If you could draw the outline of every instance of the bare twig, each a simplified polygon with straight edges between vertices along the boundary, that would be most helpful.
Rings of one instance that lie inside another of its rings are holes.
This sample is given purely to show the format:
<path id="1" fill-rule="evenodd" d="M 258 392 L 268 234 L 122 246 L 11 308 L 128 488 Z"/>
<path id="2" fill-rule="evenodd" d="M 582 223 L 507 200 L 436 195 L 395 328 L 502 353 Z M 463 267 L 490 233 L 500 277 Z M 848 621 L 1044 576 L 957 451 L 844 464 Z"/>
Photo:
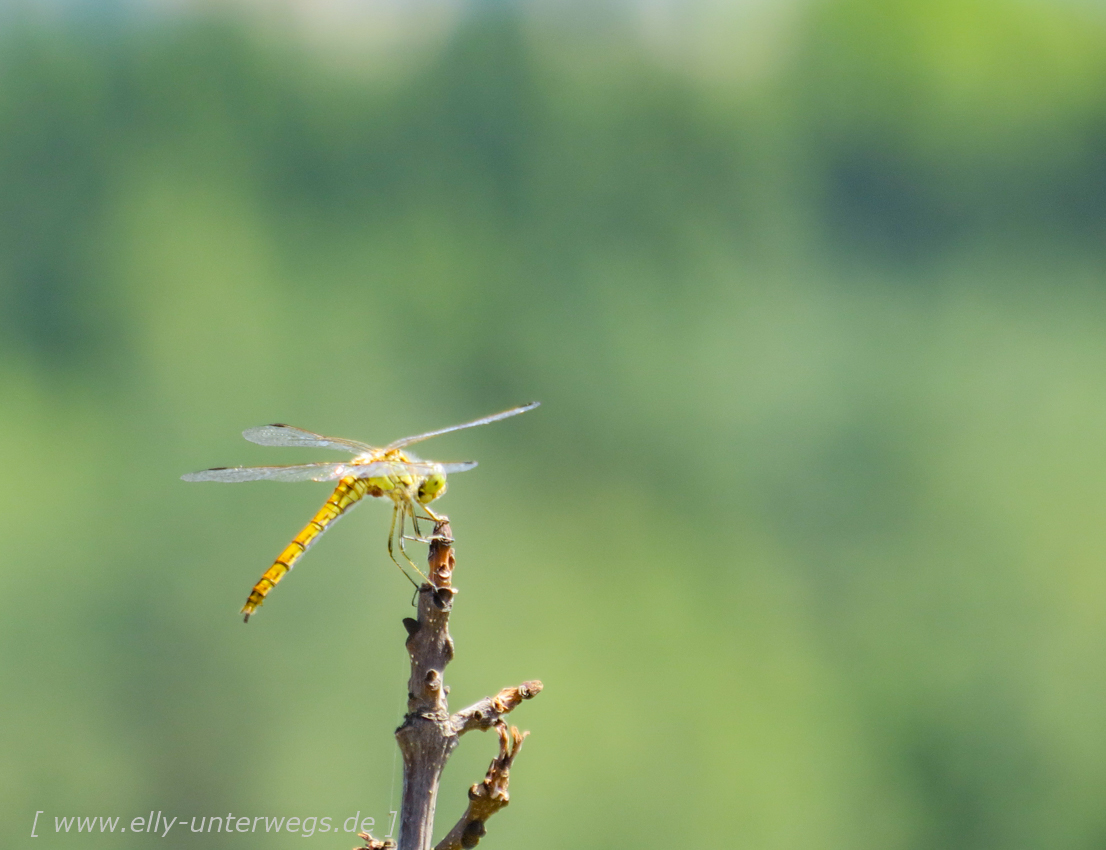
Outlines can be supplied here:
<path id="1" fill-rule="evenodd" d="M 532 680 L 515 687 L 504 688 L 495 697 L 487 697 L 451 716 L 451 726 L 459 736 L 474 729 L 487 730 L 502 722 L 502 717 L 514 709 L 524 700 L 531 699 L 543 690 L 542 681 Z"/>
<path id="2" fill-rule="evenodd" d="M 510 727 L 509 733 L 506 723 L 500 721 L 496 727 L 500 737 L 500 753 L 491 763 L 484 781 L 472 786 L 469 791 L 469 804 L 466 812 L 444 839 L 436 845 L 435 850 L 472 850 L 486 833 L 485 821 L 509 803 L 508 785 L 510 768 L 528 733 L 520 733 L 517 727 Z"/>
<path id="3" fill-rule="evenodd" d="M 408 712 L 396 735 L 404 762 L 404 780 L 400 822 L 399 843 L 403 850 L 429 850 L 439 778 L 448 758 L 459 740 L 450 727 L 443 671 L 453 656 L 453 644 L 448 632 L 448 619 L 454 594 L 450 581 L 454 561 L 451 529 L 446 521 L 436 525 L 430 549 L 430 583 L 421 585 L 418 594 L 418 619 L 404 621 L 409 633 L 406 644 L 411 660 L 411 675 L 408 687 Z"/>
<path id="4" fill-rule="evenodd" d="M 455 563 L 451 528 L 445 519 L 436 525 L 429 552 L 429 583 L 423 584 L 418 591 L 418 618 L 403 621 L 409 635 L 406 644 L 412 664 L 408 688 L 408 712 L 396 735 L 404 763 L 403 794 L 400 817 L 399 850 L 430 850 L 436 799 L 441 774 L 462 733 L 476 729 L 497 728 L 501 739 L 500 755 L 493 762 L 483 783 L 472 786 L 467 813 L 438 847 L 472 848 L 484 833 L 483 822 L 508 802 L 507 783 L 509 768 L 525 736 L 512 726 L 509 733 L 502 717 L 541 691 L 543 683 L 535 680 L 499 691 L 450 717 L 447 700 L 448 688 L 444 683 L 444 671 L 455 651 L 447 627 L 455 592 L 451 583 Z M 385 847 L 379 842 L 365 845 L 372 850 Z"/>

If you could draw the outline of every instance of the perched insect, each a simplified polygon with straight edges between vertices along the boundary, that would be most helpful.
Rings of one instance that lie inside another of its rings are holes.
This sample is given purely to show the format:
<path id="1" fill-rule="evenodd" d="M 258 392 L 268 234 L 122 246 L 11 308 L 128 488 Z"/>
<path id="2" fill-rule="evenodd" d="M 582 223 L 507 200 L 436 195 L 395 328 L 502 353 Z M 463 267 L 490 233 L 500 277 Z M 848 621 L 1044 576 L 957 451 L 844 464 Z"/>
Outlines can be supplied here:
<path id="1" fill-rule="evenodd" d="M 329 448 L 354 453 L 354 458 L 344 462 L 323 462 L 286 466 L 214 468 L 181 476 L 186 481 L 238 482 L 265 479 L 280 481 L 325 481 L 340 479 L 336 489 L 320 510 L 282 552 L 253 588 L 241 612 L 247 622 L 269 593 L 321 534 L 365 496 L 390 498 L 394 504 L 387 549 L 392 559 L 409 578 L 395 557 L 392 541 L 397 541 L 401 554 L 417 572 L 422 573 L 406 554 L 404 530 L 406 518 L 410 517 L 418 540 L 424 543 L 418 528 L 419 508 L 433 521 L 443 519 L 428 506 L 445 492 L 448 474 L 469 470 L 478 464 L 474 461 L 447 463 L 424 461 L 405 451 L 406 447 L 429 438 L 490 423 L 526 412 L 538 406 L 537 401 L 472 421 L 397 440 L 382 448 L 351 440 L 329 437 L 282 424 L 266 425 L 244 431 L 243 436 L 249 441 L 268 446 L 309 447 Z"/>

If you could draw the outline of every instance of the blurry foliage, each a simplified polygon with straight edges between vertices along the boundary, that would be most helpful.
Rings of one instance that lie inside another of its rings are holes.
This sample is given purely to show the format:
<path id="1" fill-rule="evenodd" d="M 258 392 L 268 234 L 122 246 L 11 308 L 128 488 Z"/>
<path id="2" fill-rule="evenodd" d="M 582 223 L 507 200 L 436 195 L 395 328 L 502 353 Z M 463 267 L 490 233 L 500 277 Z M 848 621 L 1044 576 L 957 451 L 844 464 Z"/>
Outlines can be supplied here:
<path id="1" fill-rule="evenodd" d="M 500 10 L 473 13 L 439 50 L 365 68 L 342 66 L 242 22 L 185 20 L 129 26 L 13 25 L 0 38 L 0 458 L 0 538 L 5 541 L 0 628 L 0 797 L 15 836 L 40 808 L 54 814 L 254 813 L 386 816 L 404 669 L 398 624 L 410 594 L 383 555 L 384 512 L 370 505 L 325 538 L 247 629 L 234 616 L 250 585 L 325 496 L 321 487 L 186 487 L 176 476 L 207 465 L 283 461 L 235 438 L 243 427 L 278 420 L 376 442 L 540 397 L 540 412 L 427 446 L 428 455 L 482 460 L 444 499 L 462 543 L 454 704 L 535 675 L 549 686 L 517 719 L 535 732 L 514 774 L 515 805 L 492 826 L 488 846 L 734 846 L 774 848 L 1076 848 L 1102 844 L 1104 577 L 1106 300 L 1101 271 L 1106 210 L 1106 23 L 1082 7 L 985 0 L 922 3 L 845 0 L 805 7 L 781 37 L 779 72 L 748 79 L 704 79 L 610 26 L 587 32 Z M 465 742 L 441 795 L 442 828 L 483 770 L 494 743 Z M 500 617 L 521 599 L 527 615 L 503 646 Z"/>
<path id="2" fill-rule="evenodd" d="M 1101 240 L 1106 219 L 1102 178 L 1101 113 L 1106 67 L 1101 24 L 1089 26 L 1085 9 L 997 0 L 970 2 L 846 2 L 823 6 L 807 23 L 807 46 L 795 71 L 808 148 L 823 179 L 825 205 L 839 238 L 914 261 L 988 231 L 1042 231 Z"/>

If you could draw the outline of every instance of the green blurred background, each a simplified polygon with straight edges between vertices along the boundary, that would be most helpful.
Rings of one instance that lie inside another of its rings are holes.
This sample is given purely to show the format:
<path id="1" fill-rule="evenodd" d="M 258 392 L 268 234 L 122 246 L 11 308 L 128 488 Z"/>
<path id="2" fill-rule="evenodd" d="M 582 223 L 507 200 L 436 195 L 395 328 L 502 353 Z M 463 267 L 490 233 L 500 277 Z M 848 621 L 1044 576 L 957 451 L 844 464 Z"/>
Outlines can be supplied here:
<path id="1" fill-rule="evenodd" d="M 0 806 L 3 846 L 145 847 L 152 836 L 55 835 L 54 816 L 253 815 L 387 817 L 399 793 L 392 732 L 403 714 L 409 587 L 385 556 L 388 507 L 368 503 L 323 539 L 247 627 L 237 613 L 251 585 L 330 492 L 325 484 L 185 485 L 179 474 L 208 466 L 336 459 L 330 454 L 257 448 L 238 437 L 243 428 L 277 420 L 377 443 L 540 398 L 537 413 L 426 444 L 425 456 L 482 461 L 441 500 L 458 536 L 457 658 L 449 673 L 454 708 L 531 677 L 547 689 L 512 718 L 532 735 L 512 774 L 512 806 L 493 820 L 482 848 L 728 847 L 809 850 L 1100 848 L 1106 845 L 1106 620 L 1106 279 L 1106 15 L 1091 4 L 999 0 L 653 3 L 205 5 L 41 2 L 0 11 L 0 605 Z M 456 819 L 496 748 L 492 736 L 469 736 L 453 759 L 439 800 L 439 835 Z M 175 826 L 161 847 L 300 847 L 301 836 L 193 836 Z M 314 834 L 309 846 L 353 847 L 352 834 Z"/>

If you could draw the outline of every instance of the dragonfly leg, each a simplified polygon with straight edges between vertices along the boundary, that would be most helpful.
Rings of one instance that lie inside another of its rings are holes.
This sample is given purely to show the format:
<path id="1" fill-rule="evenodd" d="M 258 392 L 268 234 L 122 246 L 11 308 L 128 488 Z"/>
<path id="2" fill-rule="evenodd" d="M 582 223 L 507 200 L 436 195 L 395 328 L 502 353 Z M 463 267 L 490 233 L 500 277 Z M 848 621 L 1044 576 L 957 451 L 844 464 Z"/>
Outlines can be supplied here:
<path id="1" fill-rule="evenodd" d="M 400 515 L 400 547 L 402 552 L 402 535 L 403 527 L 401 510 L 404 510 L 398 503 L 394 506 L 387 544 L 388 553 L 390 557 L 401 572 L 417 589 L 419 585 L 410 576 L 396 558 L 394 552 L 393 541 L 395 537 L 397 515 Z M 406 559 L 406 553 L 404 552 L 404 556 Z"/>
<path id="2" fill-rule="evenodd" d="M 408 539 L 413 539 L 422 542 L 422 534 L 418 524 L 419 518 L 416 507 L 411 506 L 411 518 L 415 536 Z"/>
<path id="3" fill-rule="evenodd" d="M 430 518 L 436 522 L 440 522 L 448 518 L 443 515 L 439 515 L 431 509 L 428 504 L 421 504 L 422 507 L 426 512 Z"/>
<path id="4" fill-rule="evenodd" d="M 402 506 L 397 504 L 396 510 L 400 513 L 400 533 L 398 537 L 400 551 L 404 558 L 411 566 L 425 581 L 430 581 L 427 577 L 411 559 L 407 554 L 405 548 L 405 537 L 403 533 L 405 515 L 410 512 L 412 516 L 412 520 L 414 523 L 414 510 L 410 503 L 406 503 Z"/>
<path id="5" fill-rule="evenodd" d="M 428 514 L 429 518 L 437 524 L 448 521 L 448 517 L 443 514 L 439 515 L 427 504 L 420 504 L 424 511 Z M 437 541 L 443 541 L 448 539 L 441 535 L 433 534 L 428 538 L 422 539 L 419 542 L 429 543 Z"/>
<path id="6" fill-rule="evenodd" d="M 412 513 L 412 524 L 414 525 L 415 535 L 405 535 L 403 539 L 409 541 L 427 544 L 432 543 L 436 539 L 433 535 L 429 537 L 423 537 L 420 529 L 419 529 L 417 521 L 419 518 Z M 427 518 L 421 518 L 425 520 Z"/>
<path id="7" fill-rule="evenodd" d="M 443 541 L 447 539 L 443 535 L 432 534 L 428 537 L 405 535 L 403 539 L 407 541 L 428 544 L 438 541 Z"/>
<path id="8" fill-rule="evenodd" d="M 415 532 L 415 536 L 406 536 L 404 539 L 415 542 L 424 543 L 428 544 L 442 538 L 436 536 L 424 537 L 419 527 L 418 521 L 421 519 L 439 523 L 448 518 L 443 515 L 439 515 L 435 512 L 427 505 L 412 498 L 407 505 L 410 512 Z M 426 513 L 428 517 L 419 517 L 417 511 L 421 507 Z"/>

